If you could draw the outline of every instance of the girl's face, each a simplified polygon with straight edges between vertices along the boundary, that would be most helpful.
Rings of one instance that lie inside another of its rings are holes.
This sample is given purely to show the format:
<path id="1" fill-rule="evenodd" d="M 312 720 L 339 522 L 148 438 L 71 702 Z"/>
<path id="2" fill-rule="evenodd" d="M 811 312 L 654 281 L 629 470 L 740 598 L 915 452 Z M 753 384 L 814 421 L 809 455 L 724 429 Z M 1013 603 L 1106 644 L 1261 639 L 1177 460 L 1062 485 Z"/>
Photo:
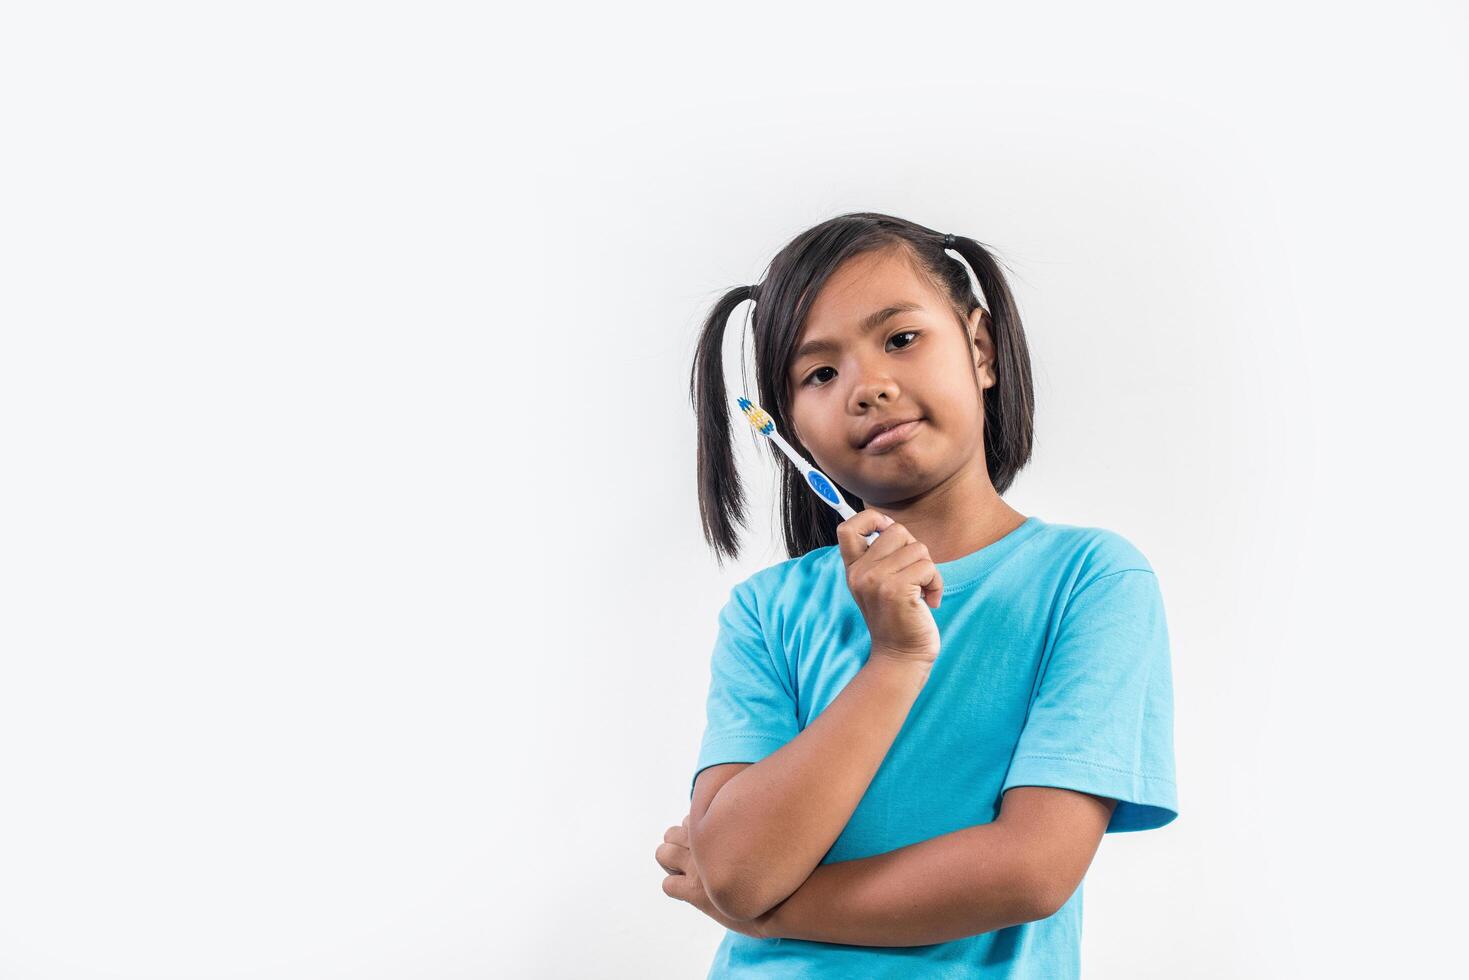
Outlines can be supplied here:
<path id="1" fill-rule="evenodd" d="M 985 312 L 977 307 L 962 330 L 948 301 L 894 249 L 857 256 L 843 262 L 821 290 L 806 318 L 787 376 L 792 430 L 811 452 L 818 467 L 869 504 L 892 504 L 917 498 L 977 459 L 983 472 L 983 390 L 995 384 L 992 341 Z M 875 426 L 912 421 L 894 442 L 864 446 Z"/>

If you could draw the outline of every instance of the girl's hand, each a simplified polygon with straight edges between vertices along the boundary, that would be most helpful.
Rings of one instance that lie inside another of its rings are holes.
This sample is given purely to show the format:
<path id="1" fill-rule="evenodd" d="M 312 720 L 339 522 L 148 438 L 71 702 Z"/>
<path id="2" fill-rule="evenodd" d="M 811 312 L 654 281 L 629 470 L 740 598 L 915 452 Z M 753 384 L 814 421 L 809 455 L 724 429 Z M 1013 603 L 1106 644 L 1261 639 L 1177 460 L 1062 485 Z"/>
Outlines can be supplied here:
<path id="1" fill-rule="evenodd" d="M 867 508 L 837 526 L 838 545 L 847 569 L 847 582 L 867 624 L 871 638 L 871 656 L 906 662 L 934 663 L 940 651 L 940 632 L 930 609 L 939 607 L 943 588 L 942 578 L 925 547 L 892 518 Z M 863 538 L 874 529 L 882 532 L 869 547 Z"/>
<path id="2" fill-rule="evenodd" d="M 762 929 L 765 917 L 742 921 L 730 919 L 717 909 L 709 899 L 691 852 L 687 828 L 689 819 L 686 815 L 681 825 L 668 828 L 663 842 L 655 852 L 656 861 L 668 874 L 663 883 L 663 890 L 666 895 L 689 903 L 728 929 L 757 938 L 767 938 Z"/>

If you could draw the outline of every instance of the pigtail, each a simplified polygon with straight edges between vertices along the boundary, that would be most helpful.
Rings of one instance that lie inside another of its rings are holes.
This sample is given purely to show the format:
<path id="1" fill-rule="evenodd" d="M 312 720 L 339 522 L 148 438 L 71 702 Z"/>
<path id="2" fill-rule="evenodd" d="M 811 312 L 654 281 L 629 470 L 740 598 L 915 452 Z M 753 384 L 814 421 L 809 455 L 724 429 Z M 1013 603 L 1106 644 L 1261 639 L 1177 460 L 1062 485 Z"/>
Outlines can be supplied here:
<path id="1" fill-rule="evenodd" d="M 736 525 L 747 528 L 744 491 L 737 470 L 731 439 L 732 403 L 726 392 L 722 355 L 724 336 L 729 317 L 737 305 L 753 297 L 754 287 L 741 286 L 725 294 L 713 308 L 701 331 L 690 376 L 690 400 L 696 416 L 697 434 L 697 482 L 701 519 L 705 540 L 714 550 L 717 563 L 722 567 L 724 556 L 737 559 L 739 547 Z"/>
<path id="2" fill-rule="evenodd" d="M 953 235 L 949 247 L 960 254 L 971 268 L 987 302 L 991 335 L 995 344 L 995 366 L 996 384 L 984 393 L 986 465 L 996 493 L 1005 493 L 1018 472 L 1030 460 L 1033 440 L 1034 394 L 1029 352 L 1015 301 L 997 261 L 983 244 L 971 238 Z"/>

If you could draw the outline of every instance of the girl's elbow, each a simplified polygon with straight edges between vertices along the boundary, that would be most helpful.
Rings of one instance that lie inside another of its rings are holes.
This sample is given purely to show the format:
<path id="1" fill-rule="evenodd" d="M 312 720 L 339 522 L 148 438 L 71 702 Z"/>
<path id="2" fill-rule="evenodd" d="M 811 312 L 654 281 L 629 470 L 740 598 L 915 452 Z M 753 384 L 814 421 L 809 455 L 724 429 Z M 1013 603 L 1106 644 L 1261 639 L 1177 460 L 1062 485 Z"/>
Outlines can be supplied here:
<path id="1" fill-rule="evenodd" d="M 1029 875 L 1019 889 L 1020 901 L 1026 922 L 1048 918 L 1055 914 L 1068 902 L 1075 891 L 1077 883 L 1069 882 L 1063 877 L 1052 872 Z"/>
<path id="2" fill-rule="evenodd" d="M 725 916 L 740 921 L 749 921 L 758 918 L 779 902 L 780 898 L 773 898 L 758 876 L 747 873 L 739 873 L 737 864 L 733 873 L 717 861 L 707 866 L 696 857 L 705 891 L 713 905 Z"/>
<path id="3" fill-rule="evenodd" d="M 728 883 L 720 883 L 705 881 L 705 888 L 711 903 L 723 914 L 731 919 L 739 921 L 751 921 L 764 914 L 774 903 L 765 901 L 759 894 L 757 889 L 738 882 Z"/>
<path id="4" fill-rule="evenodd" d="M 740 921 L 756 920 L 786 898 L 795 887 L 783 890 L 780 882 L 789 876 L 769 864 L 761 853 L 743 845 L 737 834 L 732 838 L 724 831 L 700 825 L 690 839 L 691 852 L 706 894 L 713 905 L 725 916 Z M 804 881 L 804 874 L 797 882 Z"/>
<path id="5" fill-rule="evenodd" d="M 1064 883 L 1047 862 L 1036 859 L 1022 848 L 1017 848 L 1014 860 L 1009 869 L 1007 892 L 1012 912 L 1011 917 L 1017 920 L 1017 924 L 1047 918 L 1059 910 L 1068 896 L 1062 894 Z"/>

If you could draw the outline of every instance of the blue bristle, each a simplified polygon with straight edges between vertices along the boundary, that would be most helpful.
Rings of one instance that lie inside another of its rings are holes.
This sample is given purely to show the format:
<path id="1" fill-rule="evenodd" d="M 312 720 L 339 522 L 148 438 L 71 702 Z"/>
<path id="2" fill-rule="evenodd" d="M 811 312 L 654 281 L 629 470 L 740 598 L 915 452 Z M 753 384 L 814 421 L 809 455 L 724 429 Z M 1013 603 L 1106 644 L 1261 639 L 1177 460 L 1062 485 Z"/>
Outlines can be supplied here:
<path id="1" fill-rule="evenodd" d="M 753 426 L 756 430 L 762 434 L 768 435 L 774 430 L 773 419 L 768 418 L 767 412 L 767 421 L 761 425 Z M 742 411 L 748 416 L 753 404 L 748 398 L 742 396 L 737 399 L 737 403 Z"/>

